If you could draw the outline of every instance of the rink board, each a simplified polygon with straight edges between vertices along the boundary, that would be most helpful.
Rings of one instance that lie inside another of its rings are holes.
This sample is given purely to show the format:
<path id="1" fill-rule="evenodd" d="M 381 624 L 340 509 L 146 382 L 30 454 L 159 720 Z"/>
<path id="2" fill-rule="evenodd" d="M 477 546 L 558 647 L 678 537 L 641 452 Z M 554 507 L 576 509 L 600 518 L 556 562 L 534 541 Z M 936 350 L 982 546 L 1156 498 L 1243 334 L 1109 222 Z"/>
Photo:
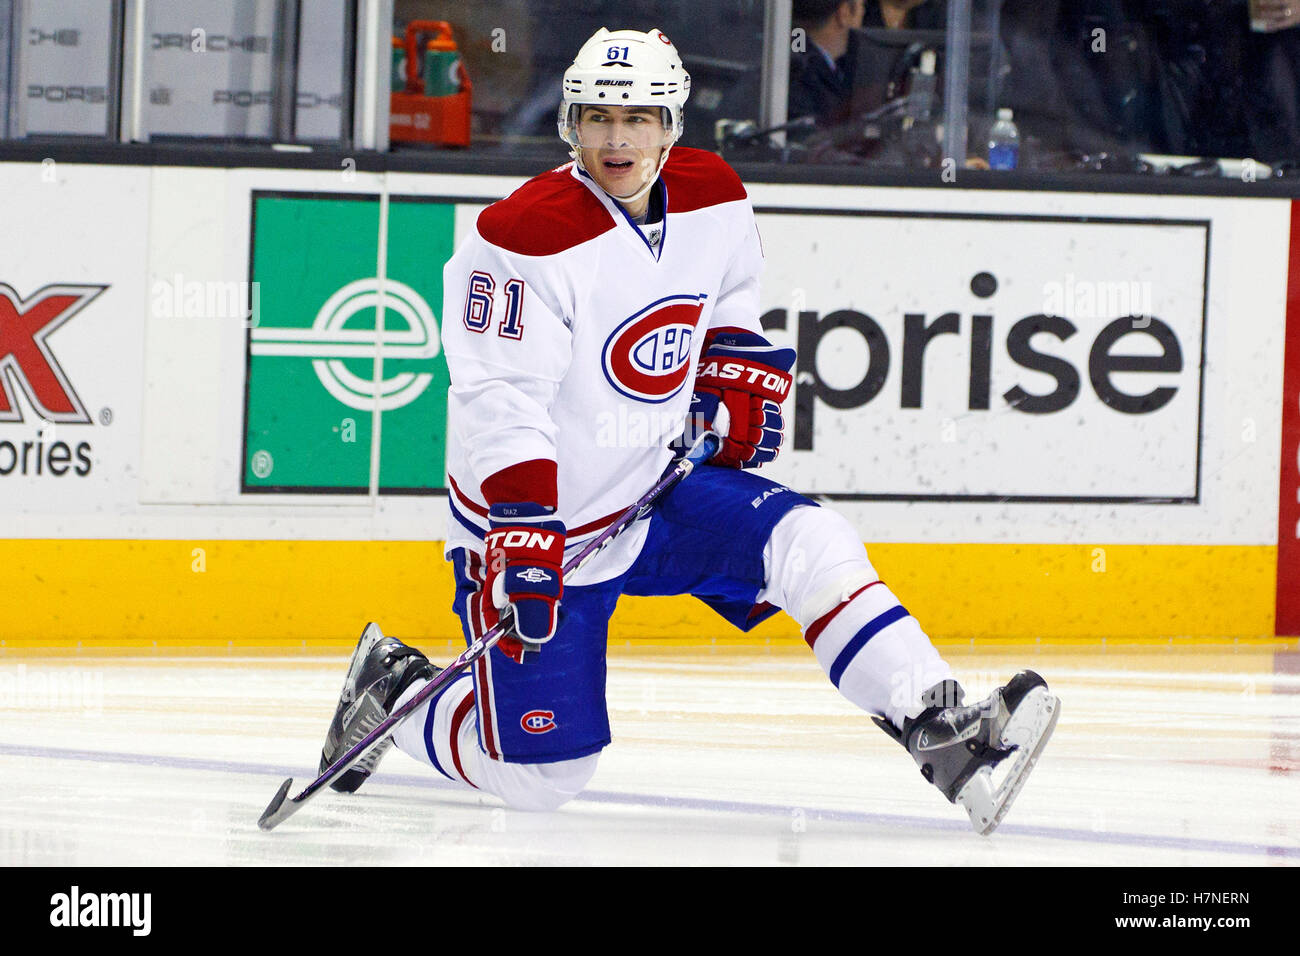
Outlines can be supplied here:
<path id="1" fill-rule="evenodd" d="M 451 611 L 452 573 L 437 544 L 412 542 L 27 540 L 0 542 L 0 560 L 23 573 L 13 592 L 26 596 L 0 608 L 0 647 L 76 648 L 165 647 L 303 648 L 352 644 L 365 621 L 378 620 L 388 634 L 441 641 L 458 636 L 461 628 Z M 1276 548 L 1231 546 L 872 544 L 867 551 L 883 579 L 936 640 L 1164 640 L 1170 638 L 1251 638 L 1272 633 Z M 623 598 L 610 627 L 611 640 L 684 639 L 708 642 L 722 639 L 799 640 L 799 627 L 780 613 L 744 636 L 694 598 Z"/>
<path id="2" fill-rule="evenodd" d="M 936 639 L 1252 638 L 1296 630 L 1300 401 L 1300 326 L 1290 200 L 755 184 L 750 188 L 766 253 L 762 321 L 771 338 L 800 348 L 786 447 L 768 474 L 839 509 L 856 525 L 882 575 Z M 450 576 L 438 543 L 446 534 L 444 449 L 446 368 L 437 334 L 442 316 L 441 264 L 483 207 L 521 182 L 507 177 L 2 163 L 0 180 L 18 228 L 0 238 L 0 309 L 36 317 L 47 367 L 7 360 L 0 423 L 0 553 L 17 597 L 0 606 L 2 646 L 310 646 L 349 641 L 368 618 L 406 636 L 452 636 Z M 612 637 L 715 640 L 736 634 L 695 601 L 625 598 Z M 754 640 L 798 639 L 794 622 L 780 615 L 753 632 Z M 373 307 L 382 284 L 389 304 L 378 332 Z"/>

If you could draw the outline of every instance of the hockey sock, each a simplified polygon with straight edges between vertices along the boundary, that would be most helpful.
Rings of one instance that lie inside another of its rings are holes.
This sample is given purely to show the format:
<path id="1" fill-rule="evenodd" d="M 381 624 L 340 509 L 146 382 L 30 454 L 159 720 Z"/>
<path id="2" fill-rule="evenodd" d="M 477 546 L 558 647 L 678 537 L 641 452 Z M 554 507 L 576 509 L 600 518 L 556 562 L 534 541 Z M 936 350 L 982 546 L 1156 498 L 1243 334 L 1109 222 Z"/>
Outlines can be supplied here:
<path id="1" fill-rule="evenodd" d="M 920 698 L 926 689 L 952 676 L 950 667 L 944 662 L 916 621 L 887 586 L 878 581 L 864 586 L 804 629 L 804 637 L 828 677 L 847 699 L 869 712 L 883 715 L 901 730 L 904 717 L 917 715 L 922 709 Z"/>
<path id="2" fill-rule="evenodd" d="M 877 575 L 853 526 L 842 516 L 828 508 L 806 506 L 792 509 L 775 527 L 763 554 L 768 586 L 758 597 L 784 608 L 804 628 L 804 637 L 826 674 L 846 698 L 866 711 L 884 716 L 900 728 L 904 717 L 919 714 L 921 693 L 952 674 L 916 621 Z"/>
<path id="3" fill-rule="evenodd" d="M 472 675 L 467 673 L 453 682 L 436 696 L 424 704 L 398 726 L 393 735 L 396 746 L 405 753 L 431 766 L 452 781 L 477 788 L 475 769 L 484 757 L 479 748 Z M 394 709 L 413 697 L 428 681 L 417 681 L 402 694 Z"/>

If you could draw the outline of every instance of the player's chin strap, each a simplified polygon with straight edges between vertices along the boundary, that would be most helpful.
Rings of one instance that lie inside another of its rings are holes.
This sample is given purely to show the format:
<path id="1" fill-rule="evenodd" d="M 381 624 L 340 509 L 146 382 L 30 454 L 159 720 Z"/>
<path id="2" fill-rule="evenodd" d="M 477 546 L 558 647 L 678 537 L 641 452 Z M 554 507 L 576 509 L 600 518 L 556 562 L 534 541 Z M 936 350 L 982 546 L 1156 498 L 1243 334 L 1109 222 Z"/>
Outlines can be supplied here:
<path id="1" fill-rule="evenodd" d="M 672 144 L 662 147 L 662 154 L 655 172 L 637 192 L 627 197 L 620 197 L 606 191 L 608 196 L 621 204 L 634 203 L 647 194 L 657 181 L 666 163 Z M 599 185 L 599 183 L 583 165 L 579 149 L 575 147 L 571 149 L 570 154 L 577 168 Z"/>

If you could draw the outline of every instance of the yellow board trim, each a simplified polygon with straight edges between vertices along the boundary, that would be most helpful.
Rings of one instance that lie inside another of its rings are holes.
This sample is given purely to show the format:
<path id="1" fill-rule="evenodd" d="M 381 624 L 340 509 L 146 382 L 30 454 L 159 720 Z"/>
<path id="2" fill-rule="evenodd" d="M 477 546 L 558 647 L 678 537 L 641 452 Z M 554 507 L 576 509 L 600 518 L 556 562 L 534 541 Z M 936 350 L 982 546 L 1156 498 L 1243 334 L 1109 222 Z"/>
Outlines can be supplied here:
<path id="1" fill-rule="evenodd" d="M 451 610 L 452 576 L 439 542 L 180 540 L 7 540 L 0 541 L 0 566 L 6 570 L 6 593 L 0 601 L 0 649 L 191 648 L 296 650 L 350 645 L 366 620 L 378 620 L 387 632 L 411 639 L 454 640 L 461 631 Z M 1166 642 L 1171 639 L 1272 639 L 1277 548 L 1270 546 L 876 544 L 869 546 L 870 558 L 887 584 L 937 641 Z M 695 598 L 622 598 L 610 627 L 610 639 L 712 642 L 741 636 Z M 780 613 L 747 635 L 754 642 L 798 639 L 798 625 Z"/>

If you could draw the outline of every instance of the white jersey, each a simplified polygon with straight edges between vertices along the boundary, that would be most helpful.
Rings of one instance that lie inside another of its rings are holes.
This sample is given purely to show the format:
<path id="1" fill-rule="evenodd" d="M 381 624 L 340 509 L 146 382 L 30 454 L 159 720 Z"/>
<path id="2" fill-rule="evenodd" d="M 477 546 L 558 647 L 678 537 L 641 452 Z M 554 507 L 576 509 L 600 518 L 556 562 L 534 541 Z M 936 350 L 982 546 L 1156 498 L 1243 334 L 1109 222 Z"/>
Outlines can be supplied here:
<path id="1" fill-rule="evenodd" d="M 443 345 L 451 376 L 447 460 L 450 494 L 447 552 L 462 546 L 481 553 L 488 520 L 482 482 L 506 468 L 534 461 L 557 463 L 558 518 L 566 523 L 571 550 L 601 531 L 655 482 L 672 458 L 665 446 L 682 432 L 706 331 L 726 327 L 759 332 L 759 283 L 762 255 L 752 208 L 739 178 L 722 159 L 706 151 L 675 147 L 661 174 L 666 208 L 656 248 L 616 202 L 571 163 L 533 179 L 481 213 L 475 228 L 444 270 Z M 646 521 L 617 541 L 569 583 L 595 583 L 625 572 L 645 540 Z"/>

